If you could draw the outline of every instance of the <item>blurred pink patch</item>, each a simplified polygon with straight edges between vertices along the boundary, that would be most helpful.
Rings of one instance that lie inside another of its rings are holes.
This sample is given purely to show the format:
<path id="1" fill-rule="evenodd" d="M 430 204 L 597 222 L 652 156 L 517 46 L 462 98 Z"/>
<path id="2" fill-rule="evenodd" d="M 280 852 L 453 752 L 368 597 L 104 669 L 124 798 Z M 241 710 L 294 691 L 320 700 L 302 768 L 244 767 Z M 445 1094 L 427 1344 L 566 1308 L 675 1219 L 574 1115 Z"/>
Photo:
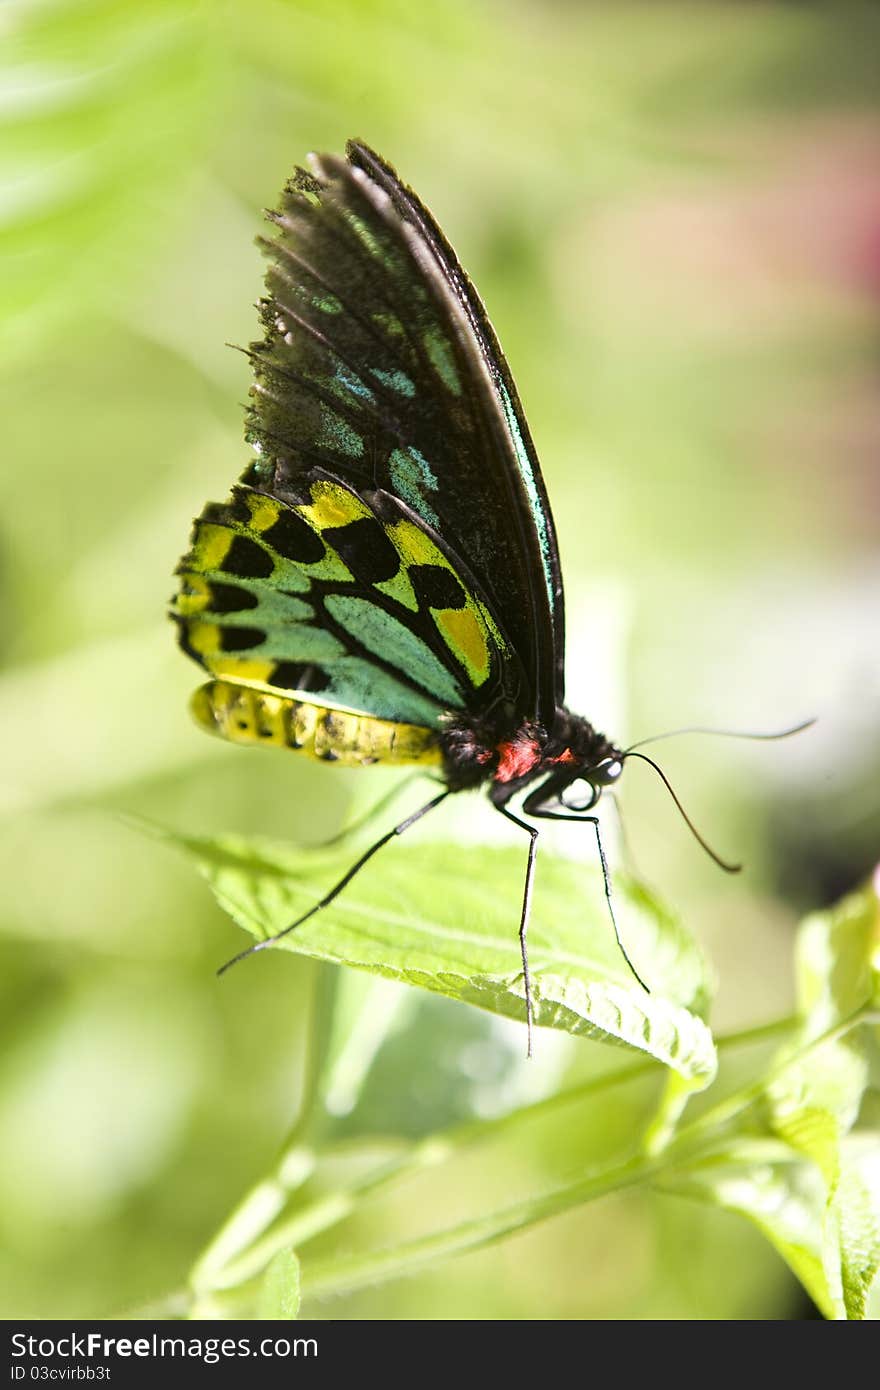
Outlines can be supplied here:
<path id="1" fill-rule="evenodd" d="M 739 328 L 780 327 L 828 307 L 830 298 L 880 294 L 880 134 L 875 123 L 855 118 L 813 121 L 785 130 L 738 126 L 707 139 L 708 151 L 719 163 L 717 173 L 688 174 L 676 191 L 667 185 L 662 196 L 612 206 L 605 216 L 592 216 L 587 234 L 590 257 L 579 256 L 581 273 L 589 275 L 589 296 L 614 301 L 616 312 L 634 310 L 649 334 L 688 330 L 728 335 Z"/>
<path id="2" fill-rule="evenodd" d="M 561 250 L 559 270 L 568 312 L 590 322 L 607 348 L 638 342 L 648 361 L 664 352 L 672 364 L 692 362 L 695 400 L 703 387 L 717 405 L 712 427 L 725 457 L 741 459 L 779 485 L 778 495 L 764 494 L 764 505 L 776 516 L 784 505 L 788 526 L 803 538 L 813 532 L 826 542 L 836 534 L 874 553 L 880 507 L 880 405 L 875 372 L 857 350 L 876 322 L 880 285 L 880 128 L 875 118 L 856 114 L 769 125 L 752 119 L 702 133 L 699 140 L 703 163 L 663 182 L 638 198 L 612 201 L 573 228 Z M 751 364 L 755 384 L 739 396 L 718 391 L 720 363 L 729 358 L 732 378 Z"/>

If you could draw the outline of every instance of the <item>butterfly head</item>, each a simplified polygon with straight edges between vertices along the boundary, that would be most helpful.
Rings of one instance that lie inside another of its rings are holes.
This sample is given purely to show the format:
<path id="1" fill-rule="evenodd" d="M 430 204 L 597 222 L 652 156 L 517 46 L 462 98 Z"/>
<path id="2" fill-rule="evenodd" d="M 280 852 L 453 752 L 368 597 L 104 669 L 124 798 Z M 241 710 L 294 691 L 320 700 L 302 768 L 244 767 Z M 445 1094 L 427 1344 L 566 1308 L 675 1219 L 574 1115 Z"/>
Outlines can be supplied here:
<path id="1" fill-rule="evenodd" d="M 590 813 L 596 806 L 604 790 L 616 784 L 623 772 L 623 755 L 603 741 L 602 750 L 580 759 L 568 757 L 553 761 L 558 763 L 524 802 L 524 811 L 546 817 L 571 818 Z"/>

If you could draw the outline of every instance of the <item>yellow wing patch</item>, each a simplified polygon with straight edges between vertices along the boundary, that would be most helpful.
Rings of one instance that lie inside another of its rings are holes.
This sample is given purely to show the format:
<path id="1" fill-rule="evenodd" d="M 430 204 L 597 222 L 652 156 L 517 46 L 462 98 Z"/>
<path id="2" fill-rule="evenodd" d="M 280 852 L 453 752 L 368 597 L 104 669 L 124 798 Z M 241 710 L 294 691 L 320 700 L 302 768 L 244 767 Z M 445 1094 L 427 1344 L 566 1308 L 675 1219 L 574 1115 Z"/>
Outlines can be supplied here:
<path id="1" fill-rule="evenodd" d="M 270 529 L 277 521 L 281 513 L 281 504 L 263 494 L 252 492 L 246 495 L 253 526 L 256 531 L 262 533 Z"/>
<path id="2" fill-rule="evenodd" d="M 475 685 L 481 686 L 489 676 L 491 667 L 485 626 L 481 624 L 476 606 L 472 601 L 466 608 L 458 610 L 448 609 L 432 610 L 434 621 L 447 645 L 467 669 Z"/>
<path id="3" fill-rule="evenodd" d="M 175 611 L 185 618 L 197 615 L 205 610 L 210 605 L 212 598 L 212 590 L 210 585 L 201 575 L 187 571 L 183 576 L 181 588 L 176 598 Z"/>
<path id="4" fill-rule="evenodd" d="M 507 645 L 484 604 L 465 589 L 466 599 L 464 608 L 431 608 L 432 617 L 444 642 L 466 669 L 475 687 L 483 685 L 491 673 L 491 645 L 504 655 L 508 651 Z M 442 567 L 459 578 L 453 565 L 425 531 L 405 519 L 389 527 L 388 532 L 405 565 L 433 565 Z"/>
<path id="5" fill-rule="evenodd" d="M 388 529 L 388 534 L 406 564 L 436 564 L 454 572 L 453 567 L 428 535 L 419 527 L 406 520 L 392 524 Z"/>
<path id="6" fill-rule="evenodd" d="M 347 489 L 329 481 L 320 480 L 312 484 L 310 491 L 312 500 L 311 504 L 298 506 L 296 510 L 318 531 L 328 528 L 335 528 L 344 526 L 351 522 L 365 518 L 373 519 L 373 514 L 363 501 Z"/>
<path id="7" fill-rule="evenodd" d="M 191 558 L 191 566 L 203 571 L 215 571 L 221 569 L 235 535 L 234 531 L 226 527 L 207 522 L 200 522 L 197 527 L 193 543 Z"/>

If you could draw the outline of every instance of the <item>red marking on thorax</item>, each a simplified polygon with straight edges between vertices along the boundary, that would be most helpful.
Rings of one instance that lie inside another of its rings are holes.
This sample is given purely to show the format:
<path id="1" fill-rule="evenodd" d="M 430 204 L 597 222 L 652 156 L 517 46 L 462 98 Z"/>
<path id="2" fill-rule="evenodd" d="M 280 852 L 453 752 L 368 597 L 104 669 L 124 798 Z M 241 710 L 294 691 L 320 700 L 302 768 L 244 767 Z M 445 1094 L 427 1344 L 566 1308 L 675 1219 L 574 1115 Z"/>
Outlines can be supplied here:
<path id="1" fill-rule="evenodd" d="M 571 749 L 565 749 L 562 753 L 549 760 L 555 764 L 562 764 L 564 765 L 575 764 L 579 761 Z"/>
<path id="2" fill-rule="evenodd" d="M 503 742 L 497 746 L 499 761 L 494 780 L 500 782 L 509 782 L 527 773 L 539 763 L 541 756 L 539 743 L 535 737 L 516 737 L 508 742 Z"/>

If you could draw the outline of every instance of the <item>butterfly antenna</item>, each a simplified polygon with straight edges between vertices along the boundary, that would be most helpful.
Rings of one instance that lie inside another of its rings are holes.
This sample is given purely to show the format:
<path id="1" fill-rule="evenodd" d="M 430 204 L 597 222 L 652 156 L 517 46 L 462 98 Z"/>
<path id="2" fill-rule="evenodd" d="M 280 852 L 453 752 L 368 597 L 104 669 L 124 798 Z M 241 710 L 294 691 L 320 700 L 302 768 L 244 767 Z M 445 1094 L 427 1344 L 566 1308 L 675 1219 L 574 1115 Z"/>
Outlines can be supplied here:
<path id="1" fill-rule="evenodd" d="M 671 784 L 660 766 L 648 756 L 638 752 L 629 750 L 623 754 L 623 759 L 631 757 L 639 759 L 647 763 L 655 770 L 670 794 L 678 810 L 694 837 L 708 855 L 720 868 L 729 873 L 739 872 L 742 868 L 742 864 L 726 861 L 711 847 L 700 833 L 686 812 Z"/>
<path id="2" fill-rule="evenodd" d="M 681 728 L 644 739 L 632 744 L 625 752 L 624 757 L 634 750 L 655 742 L 687 734 L 695 734 L 761 741 L 770 741 L 783 739 L 794 735 L 811 727 L 817 722 L 816 718 L 810 718 L 790 728 L 777 732 L 746 732 L 698 726 Z"/>

